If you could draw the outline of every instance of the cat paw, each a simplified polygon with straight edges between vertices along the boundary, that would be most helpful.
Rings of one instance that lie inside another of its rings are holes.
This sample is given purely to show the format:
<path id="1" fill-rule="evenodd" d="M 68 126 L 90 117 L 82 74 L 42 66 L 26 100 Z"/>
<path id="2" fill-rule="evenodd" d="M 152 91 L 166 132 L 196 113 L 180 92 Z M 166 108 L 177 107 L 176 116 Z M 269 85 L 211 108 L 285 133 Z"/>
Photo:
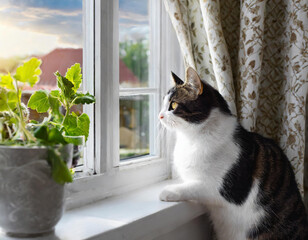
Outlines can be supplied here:
<path id="1" fill-rule="evenodd" d="M 177 192 L 175 188 L 171 186 L 168 186 L 164 188 L 159 197 L 161 201 L 173 202 L 180 201 L 181 201 L 180 195 L 181 194 Z"/>

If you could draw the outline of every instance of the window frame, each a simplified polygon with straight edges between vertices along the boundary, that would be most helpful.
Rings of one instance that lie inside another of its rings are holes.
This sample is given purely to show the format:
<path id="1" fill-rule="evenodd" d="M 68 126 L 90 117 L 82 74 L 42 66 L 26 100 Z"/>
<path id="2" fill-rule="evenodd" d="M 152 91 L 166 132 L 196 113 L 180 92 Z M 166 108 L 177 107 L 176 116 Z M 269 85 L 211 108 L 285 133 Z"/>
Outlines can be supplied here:
<path id="1" fill-rule="evenodd" d="M 160 68 L 161 52 L 156 49 L 161 49 L 160 42 L 161 38 L 160 29 L 161 17 L 156 17 L 161 15 L 161 6 L 160 1 L 149 0 L 149 23 L 151 31 L 150 32 L 150 46 L 149 67 L 150 65 L 149 72 L 148 87 L 124 88 L 120 88 L 120 85 L 118 85 L 119 93 L 119 97 L 129 97 L 145 95 L 143 96 L 149 96 L 150 111 L 149 112 L 150 116 L 149 117 L 149 137 L 150 135 L 149 143 L 149 147 L 150 151 L 149 155 L 145 156 L 136 157 L 122 161 L 115 159 L 114 166 L 123 166 L 131 164 L 135 164 L 142 161 L 150 161 L 156 159 L 161 158 L 161 145 L 158 141 L 158 129 L 155 127 L 158 126 L 158 119 L 159 107 L 161 103 L 159 97 L 161 94 L 160 89 Z M 114 29 L 118 34 L 119 30 Z M 118 24 L 118 15 L 116 20 Z M 119 83 L 119 79 L 115 82 Z"/>
<path id="2" fill-rule="evenodd" d="M 79 178 L 75 179 L 73 183 L 68 185 L 67 209 L 75 208 L 113 195 L 117 195 L 138 188 L 169 178 L 171 169 L 169 159 L 171 155 L 166 148 L 167 138 L 165 134 L 160 134 L 159 145 L 156 150 L 157 155 L 139 158 L 133 160 L 120 162 L 119 157 L 119 102 L 120 96 L 119 83 L 118 8 L 118 1 L 109 0 L 103 1 L 98 0 L 88 1 L 83 0 L 85 34 L 84 58 L 84 79 L 91 79 L 95 81 L 85 81 L 84 90 L 94 92 L 96 97 L 96 104 L 92 107 L 86 107 L 85 111 L 92 117 L 90 133 L 91 135 L 85 149 L 85 174 Z M 150 23 L 156 31 L 151 34 L 150 42 L 156 42 L 156 45 L 151 44 L 151 48 L 156 50 L 157 55 L 149 60 L 154 66 L 154 72 L 152 76 L 157 80 L 157 85 L 146 89 L 122 89 L 120 94 L 156 93 L 157 100 L 156 112 L 152 114 L 156 119 L 162 97 L 166 92 L 169 82 L 170 69 L 166 62 L 171 60 L 168 56 L 172 50 L 173 44 L 169 36 L 172 27 L 167 14 L 163 9 L 162 1 L 150 0 L 149 4 L 150 14 L 160 17 L 150 17 L 156 21 Z M 156 132 L 154 128 L 150 131 Z"/>
<path id="3" fill-rule="evenodd" d="M 149 76 L 154 77 L 148 82 L 154 82 L 154 86 L 146 88 L 130 89 L 129 88 L 123 89 L 119 89 L 119 45 L 118 41 L 119 37 L 118 25 L 119 14 L 118 16 L 119 8 L 118 1 L 109 1 L 99 2 L 100 7 L 96 6 L 96 9 L 101 9 L 101 12 L 95 12 L 96 17 L 95 24 L 95 47 L 102 43 L 107 44 L 100 48 L 100 54 L 96 54 L 95 61 L 97 67 L 95 71 L 96 80 L 95 81 L 96 96 L 100 96 L 101 103 L 105 103 L 100 106 L 96 105 L 96 111 L 95 122 L 101 124 L 98 128 L 102 131 L 95 136 L 96 154 L 96 165 L 95 172 L 101 174 L 111 172 L 116 168 L 120 169 L 128 165 L 134 165 L 145 162 L 149 163 L 150 161 L 163 159 L 161 152 L 156 152 L 156 156 L 151 156 L 139 158 L 134 160 L 119 162 L 119 102 L 120 96 L 127 96 L 143 94 L 155 94 L 160 95 L 159 89 L 160 83 L 158 82 L 159 76 L 160 50 L 155 56 L 151 55 L 150 60 L 153 64 L 154 73 Z M 161 17 L 155 17 L 156 21 L 151 22 L 151 28 L 155 25 L 155 33 L 152 32 L 150 41 L 156 44 L 156 48 L 160 49 L 160 27 Z M 160 16 L 161 12 L 161 1 L 149 0 L 151 14 Z M 109 140 L 106 144 L 101 142 L 102 136 Z M 103 33 L 104 29 L 108 31 L 108 35 Z M 102 59 L 111 59 L 107 62 Z M 154 49 L 153 43 L 150 50 Z M 150 21 L 155 18 L 152 16 Z M 158 106 L 155 106 L 157 112 Z M 95 130 L 96 134 L 99 132 Z"/>
<path id="4" fill-rule="evenodd" d="M 94 30 L 93 32 L 94 26 L 94 1 L 89 1 L 83 0 L 82 7 L 83 5 L 83 23 L 82 21 L 83 29 L 83 69 L 82 69 L 84 81 L 82 87 L 83 91 L 87 91 L 93 94 L 94 92 L 94 86 L 93 81 L 89 81 L 87 79 L 94 80 Z M 92 120 L 90 126 L 88 139 L 87 143 L 84 147 L 84 162 L 82 167 L 81 165 L 81 170 L 83 174 L 92 175 L 94 172 L 94 163 L 93 159 L 95 158 L 94 145 L 94 124 Z M 89 117 L 91 119 L 94 119 L 94 105 L 84 105 L 84 111 Z"/>

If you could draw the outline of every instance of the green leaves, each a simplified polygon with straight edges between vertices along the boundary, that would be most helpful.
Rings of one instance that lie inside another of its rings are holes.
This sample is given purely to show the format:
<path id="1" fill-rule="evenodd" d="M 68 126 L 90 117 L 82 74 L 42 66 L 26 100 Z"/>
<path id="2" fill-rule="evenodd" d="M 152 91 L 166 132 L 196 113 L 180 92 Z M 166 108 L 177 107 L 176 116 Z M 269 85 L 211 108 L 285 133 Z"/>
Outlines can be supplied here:
<path id="1" fill-rule="evenodd" d="M 52 113 L 55 117 L 62 119 L 61 114 L 59 110 L 61 106 L 60 98 L 60 94 L 58 90 L 55 90 L 51 91 L 48 98 L 49 98 L 49 102 Z"/>
<path id="2" fill-rule="evenodd" d="M 41 66 L 41 61 L 36 58 L 31 58 L 30 60 L 26 62 L 22 65 L 17 68 L 16 73 L 13 77 L 12 77 L 10 73 L 6 75 L 1 76 L 0 81 L 0 86 L 9 90 L 13 90 L 15 91 L 17 90 L 13 82 L 14 82 L 14 78 L 18 81 L 20 82 L 27 83 L 32 87 L 33 87 L 33 85 L 39 81 L 39 76 L 41 73 L 40 64 Z"/>
<path id="3" fill-rule="evenodd" d="M 5 89 L 15 90 L 15 86 L 13 84 L 13 79 L 10 74 L 9 72 L 7 75 L 1 76 L 0 81 L 0 87 L 7 88 Z"/>
<path id="4" fill-rule="evenodd" d="M 16 73 L 14 76 L 14 78 L 18 81 L 22 82 L 27 83 L 32 87 L 39 81 L 39 76 L 41 73 L 41 69 L 39 68 L 41 64 L 41 60 L 40 60 L 36 58 L 31 58 L 30 60 L 26 62 L 22 65 L 17 68 Z"/>
<path id="5" fill-rule="evenodd" d="M 59 90 L 53 90 L 48 94 L 47 92 L 40 90 L 34 93 L 29 100 L 28 107 L 39 112 L 43 112 L 50 111 L 53 117 L 53 124 L 64 133 L 66 141 L 75 144 L 79 144 L 84 141 L 74 137 L 84 137 L 86 141 L 89 135 L 90 119 L 85 113 L 79 116 L 75 112 L 70 113 L 72 105 L 81 104 L 90 104 L 95 102 L 95 97 L 88 93 L 85 94 L 77 92 L 82 82 L 82 77 L 80 64 L 75 64 L 70 68 L 68 69 L 66 75 L 62 76 L 59 72 L 55 73 Z M 61 105 L 65 107 L 66 113 L 65 118 L 59 111 Z M 49 141 L 51 140 L 46 138 L 40 137 L 45 141 Z M 48 132 L 43 134 L 49 134 Z"/>
<path id="6" fill-rule="evenodd" d="M 70 100 L 76 92 L 74 89 L 74 84 L 65 77 L 64 77 L 58 72 L 55 73 L 55 74 L 57 77 L 58 83 L 58 87 L 59 87 L 64 98 Z"/>
<path id="7" fill-rule="evenodd" d="M 18 101 L 17 93 L 14 91 L 7 90 L 4 88 L 0 87 L 0 111 L 8 111 L 12 110 L 13 111 L 16 109 Z"/>
<path id="8" fill-rule="evenodd" d="M 53 179 L 58 183 L 60 184 L 64 184 L 68 182 L 72 182 L 73 180 L 69 170 L 66 164 L 62 159 L 62 157 L 58 149 L 61 145 L 66 145 L 67 143 L 62 134 L 59 130 L 55 128 L 49 129 L 49 127 L 45 125 L 41 125 L 43 126 L 39 126 L 34 132 L 34 135 L 37 139 L 40 142 L 44 145 L 46 145 L 53 146 L 49 148 L 48 155 L 48 161 L 51 166 L 52 174 Z"/>
<path id="9" fill-rule="evenodd" d="M 48 130 L 49 130 L 47 126 L 45 125 L 38 127 L 34 132 L 34 136 L 38 139 L 42 141 L 44 143 L 48 141 Z"/>
<path id="10" fill-rule="evenodd" d="M 75 104 L 90 104 L 95 102 L 95 97 L 92 95 L 88 93 L 84 94 L 80 93 L 78 93 L 77 92 L 76 97 L 73 102 Z"/>
<path id="11" fill-rule="evenodd" d="M 88 93 L 85 94 L 77 92 L 82 82 L 82 77 L 80 64 L 75 64 L 70 68 L 68 69 L 66 75 L 62 76 L 59 72 L 54 73 L 57 78 L 57 84 L 60 90 L 54 90 L 49 93 L 42 90 L 37 91 L 29 98 L 28 107 L 35 110 L 40 113 L 49 111 L 51 121 L 48 122 L 53 125 L 53 128 L 42 126 L 35 130 L 35 137 L 39 139 L 43 144 L 47 145 L 59 143 L 64 144 L 69 142 L 78 145 L 83 144 L 83 139 L 87 140 L 89 134 L 90 120 L 88 116 L 84 113 L 79 116 L 73 112 L 71 114 L 71 106 L 78 104 L 90 104 L 95 102 L 95 97 Z M 59 110 L 61 106 L 65 107 L 66 112 L 65 117 Z"/>
<path id="12" fill-rule="evenodd" d="M 88 138 L 90 122 L 89 118 L 86 114 L 78 115 L 71 111 L 71 107 L 76 104 L 89 104 L 95 102 L 95 98 L 91 94 L 76 93 L 82 83 L 82 77 L 80 64 L 75 64 L 67 70 L 66 76 L 62 76 L 59 72 L 55 73 L 59 89 L 49 92 L 42 90 L 36 91 L 30 98 L 28 102 L 28 107 L 40 113 L 48 112 L 49 116 L 41 123 L 34 121 L 29 122 L 26 116 L 22 111 L 26 109 L 21 101 L 21 94 L 20 83 L 28 84 L 32 87 L 38 82 L 41 72 L 40 66 L 41 60 L 33 58 L 18 67 L 15 74 L 0 75 L 0 142 L 4 140 L 8 143 L 17 143 L 16 139 L 23 139 L 23 145 L 31 144 L 48 146 L 49 149 L 48 160 L 52 170 L 52 177 L 57 183 L 62 184 L 73 181 L 72 176 L 66 164 L 64 155 L 61 154 L 60 148 L 70 143 L 77 145 L 84 144 L 84 139 Z M 61 106 L 65 108 L 66 112 L 65 118 L 60 110 Z"/>
<path id="13" fill-rule="evenodd" d="M 50 129 L 50 130 L 48 134 L 48 142 L 54 144 L 63 144 L 63 145 L 67 144 L 67 142 L 64 138 L 60 131 L 58 129 L 54 128 Z"/>
<path id="14" fill-rule="evenodd" d="M 73 131 L 76 127 L 77 129 L 77 123 L 78 117 L 75 115 L 70 114 L 68 115 L 64 118 L 63 125 L 66 131 L 66 132 Z"/>
<path id="15" fill-rule="evenodd" d="M 34 132 L 34 136 L 45 145 L 50 145 L 63 144 L 63 145 L 67 144 L 62 134 L 58 129 L 54 128 L 49 129 L 49 127 L 45 125 L 40 125 Z"/>
<path id="16" fill-rule="evenodd" d="M 81 84 L 82 80 L 82 77 L 80 65 L 81 64 L 77 63 L 72 66 L 72 67 L 68 69 L 65 77 L 74 85 L 73 89 L 75 93 L 79 88 Z"/>
<path id="17" fill-rule="evenodd" d="M 8 111 L 12 116 L 12 125 L 10 128 L 18 129 L 13 134 L 9 134 L 10 136 L 6 139 L 9 141 L 14 142 L 18 139 L 23 139 L 22 141 L 26 143 L 31 142 L 35 140 L 32 134 L 28 131 L 27 126 L 28 121 L 26 113 L 25 115 L 26 110 L 23 103 L 21 103 L 21 95 L 22 93 L 17 82 L 27 83 L 32 86 L 39 81 L 39 76 L 41 73 L 40 67 L 41 61 L 35 58 L 33 58 L 17 68 L 16 73 L 13 78 L 9 72 L 7 75 L 2 75 L 0 79 L 0 87 L 5 90 L 1 90 L 0 103 L 1 103 L 0 110 L 1 112 Z M 3 128 L 3 123 L 1 123 L 1 128 Z M 7 130 L 10 131 L 10 129 Z"/>
<path id="18" fill-rule="evenodd" d="M 32 94 L 28 102 L 28 107 L 40 113 L 48 112 L 49 116 L 48 120 L 35 130 L 34 134 L 36 138 L 44 144 L 48 145 L 55 144 L 66 144 L 67 142 L 63 137 L 64 134 L 70 142 L 80 143 L 80 141 L 69 137 L 83 137 L 87 140 L 89 132 L 90 120 L 88 116 L 84 113 L 79 116 L 71 111 L 72 106 L 78 104 L 90 104 L 95 102 L 95 97 L 88 93 L 85 94 L 77 92 L 82 83 L 81 65 L 77 63 L 67 69 L 67 71 L 64 77 L 58 72 L 55 73 L 59 90 L 54 90 L 49 93 L 43 90 L 39 90 Z M 9 74 L 0 76 L 0 111 L 10 111 L 15 114 L 19 126 L 22 121 L 22 129 L 26 129 L 26 123 L 23 119 L 23 113 L 19 112 L 23 109 L 20 102 L 21 96 L 21 92 L 18 88 L 17 81 L 28 84 L 32 86 L 39 81 L 41 60 L 32 57 L 29 61 L 18 67 L 14 75 Z M 66 116 L 64 117 L 60 110 L 62 105 L 66 111 Z M 33 125 L 40 125 L 38 122 Z"/>
<path id="19" fill-rule="evenodd" d="M 7 96 L 7 92 L 4 88 L 0 88 L 0 111 L 8 111 L 9 109 L 9 107 L 7 103 L 8 101 Z"/>
<path id="20" fill-rule="evenodd" d="M 37 111 L 39 113 L 47 112 L 50 107 L 49 98 L 48 93 L 47 92 L 43 90 L 38 90 L 40 91 L 37 91 L 33 94 L 31 96 L 28 102 L 28 107 L 32 109 Z"/>
<path id="21" fill-rule="evenodd" d="M 64 184 L 68 182 L 72 182 L 73 180 L 72 176 L 66 164 L 62 159 L 60 155 L 59 151 L 58 151 L 54 149 L 49 149 L 48 154 L 48 161 L 51 166 L 52 174 L 53 179 L 58 183 L 63 185 Z"/>
<path id="22" fill-rule="evenodd" d="M 95 102 L 95 97 L 92 95 L 88 93 L 85 94 L 81 93 L 77 93 L 78 88 L 79 89 L 82 82 L 82 77 L 80 65 L 81 64 L 77 63 L 72 66 L 72 67 L 68 69 L 65 76 L 63 76 L 58 72 L 54 73 L 57 77 L 58 82 L 58 86 L 60 89 L 60 94 L 65 101 L 71 103 L 71 105 L 76 104 L 90 104 Z"/>
<path id="23" fill-rule="evenodd" d="M 21 98 L 21 92 L 18 97 L 17 94 L 15 91 L 8 91 L 7 94 L 7 101 L 9 102 L 7 102 L 10 108 L 10 109 L 14 111 L 17 108 L 18 100 L 19 99 Z"/>
<path id="24" fill-rule="evenodd" d="M 64 137 L 65 141 L 74 145 L 78 146 L 80 145 L 84 145 L 84 138 L 85 140 L 84 136 L 65 136 L 64 134 Z"/>
<path id="25" fill-rule="evenodd" d="M 50 109 L 52 114 L 57 120 L 62 121 L 63 117 L 60 112 L 61 103 L 60 100 L 60 94 L 58 90 L 54 90 L 49 93 L 43 90 L 39 90 L 32 94 L 28 102 L 28 107 L 40 113 L 42 113 L 46 112 Z"/>
<path id="26" fill-rule="evenodd" d="M 65 76 L 63 76 L 58 72 L 54 73 L 57 77 L 58 82 L 58 86 L 60 89 L 63 96 L 68 100 L 70 100 L 74 98 L 74 96 L 79 88 L 81 84 L 82 80 L 82 76 L 81 71 L 80 64 L 77 63 L 72 66 L 72 67 L 68 69 Z"/>
<path id="27" fill-rule="evenodd" d="M 15 109 L 18 102 L 17 92 L 13 83 L 14 79 L 12 78 L 10 73 L 9 73 L 6 75 L 1 76 L 0 81 L 0 111 L 6 111 L 13 110 Z"/>
<path id="28" fill-rule="evenodd" d="M 77 115 L 73 113 L 65 117 L 63 124 L 65 131 L 66 135 L 69 136 L 85 136 L 85 140 L 86 142 L 89 134 L 90 120 L 87 114 L 83 113 L 82 115 L 78 117 Z"/>
<path id="29" fill-rule="evenodd" d="M 90 120 L 87 114 L 83 113 L 82 115 L 78 117 L 77 124 L 77 128 L 73 131 L 72 131 L 70 135 L 74 136 L 78 136 L 81 135 L 85 136 L 85 138 L 86 142 L 89 134 Z"/>

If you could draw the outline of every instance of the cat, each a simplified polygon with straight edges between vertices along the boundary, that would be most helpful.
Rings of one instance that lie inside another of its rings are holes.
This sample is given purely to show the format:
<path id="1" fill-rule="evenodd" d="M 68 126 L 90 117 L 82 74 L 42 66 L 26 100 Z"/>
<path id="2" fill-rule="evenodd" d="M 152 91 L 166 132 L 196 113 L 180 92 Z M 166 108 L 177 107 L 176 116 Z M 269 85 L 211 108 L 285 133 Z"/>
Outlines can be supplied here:
<path id="1" fill-rule="evenodd" d="M 231 114 L 227 103 L 217 90 L 201 80 L 196 71 L 191 67 L 186 70 L 186 81 L 181 80 L 176 74 L 172 73 L 175 86 L 170 89 L 164 98 L 163 105 L 159 115 L 160 122 L 168 129 L 175 131 L 177 137 L 174 152 L 174 167 L 182 182 L 178 184 L 166 186 L 160 194 L 160 201 L 186 201 L 193 200 L 208 206 L 210 217 L 213 223 L 214 229 L 219 240 L 235 240 L 250 239 L 267 240 L 308 239 L 308 229 L 307 216 L 291 165 L 284 153 L 273 141 L 258 134 L 245 130 L 240 124 L 236 117 Z"/>

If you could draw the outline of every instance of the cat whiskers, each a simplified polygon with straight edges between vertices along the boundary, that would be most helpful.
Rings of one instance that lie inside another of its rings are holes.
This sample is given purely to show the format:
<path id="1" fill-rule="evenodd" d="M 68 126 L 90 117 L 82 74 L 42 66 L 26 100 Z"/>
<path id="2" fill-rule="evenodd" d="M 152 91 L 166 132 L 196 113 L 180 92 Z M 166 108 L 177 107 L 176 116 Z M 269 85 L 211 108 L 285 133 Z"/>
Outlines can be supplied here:
<path id="1" fill-rule="evenodd" d="M 157 136 L 157 140 L 158 140 L 162 139 L 165 135 L 166 131 L 166 129 L 160 121 L 158 121 L 157 123 L 156 130 L 157 134 L 158 132 Z"/>
<path id="2" fill-rule="evenodd" d="M 176 122 L 174 120 L 170 119 L 169 119 L 168 123 L 171 127 L 175 127 L 176 126 Z"/>

